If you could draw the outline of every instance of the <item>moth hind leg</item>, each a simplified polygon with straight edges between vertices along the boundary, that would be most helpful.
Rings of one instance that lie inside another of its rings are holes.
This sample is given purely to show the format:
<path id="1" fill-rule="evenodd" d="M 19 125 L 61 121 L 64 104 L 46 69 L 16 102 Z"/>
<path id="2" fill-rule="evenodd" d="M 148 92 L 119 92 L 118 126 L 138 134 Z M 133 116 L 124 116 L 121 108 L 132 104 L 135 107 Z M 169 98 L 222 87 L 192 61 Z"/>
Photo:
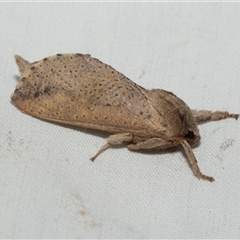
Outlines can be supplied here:
<path id="1" fill-rule="evenodd" d="M 209 121 L 214 121 L 229 118 L 233 118 L 238 119 L 239 115 L 240 114 L 232 114 L 228 112 L 220 111 L 215 111 L 215 112 L 207 110 L 191 110 L 192 113 L 197 123 Z"/>
<path id="2" fill-rule="evenodd" d="M 90 159 L 93 161 L 94 161 L 98 155 L 99 155 L 108 148 L 114 145 L 120 144 L 124 142 L 127 142 L 132 141 L 133 137 L 132 134 L 128 133 L 122 133 L 120 134 L 116 134 L 112 135 L 107 138 L 107 143 L 101 147 L 97 153 Z"/>

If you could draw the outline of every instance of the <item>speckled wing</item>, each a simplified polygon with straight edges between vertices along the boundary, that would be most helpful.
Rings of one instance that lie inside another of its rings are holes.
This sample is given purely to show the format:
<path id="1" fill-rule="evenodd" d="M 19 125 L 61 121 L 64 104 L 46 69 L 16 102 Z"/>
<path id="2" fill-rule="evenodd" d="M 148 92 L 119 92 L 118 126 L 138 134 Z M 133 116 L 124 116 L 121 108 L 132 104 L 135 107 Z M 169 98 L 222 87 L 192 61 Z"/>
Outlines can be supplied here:
<path id="1" fill-rule="evenodd" d="M 41 119 L 70 125 L 102 130 L 110 132 L 128 132 L 144 136 L 148 136 L 150 111 L 146 90 L 139 86 L 111 67 L 94 58 L 89 55 L 77 54 L 58 54 L 33 63 L 30 63 L 19 56 L 15 56 L 21 76 L 14 92 L 11 97 L 13 104 L 23 112 Z"/>

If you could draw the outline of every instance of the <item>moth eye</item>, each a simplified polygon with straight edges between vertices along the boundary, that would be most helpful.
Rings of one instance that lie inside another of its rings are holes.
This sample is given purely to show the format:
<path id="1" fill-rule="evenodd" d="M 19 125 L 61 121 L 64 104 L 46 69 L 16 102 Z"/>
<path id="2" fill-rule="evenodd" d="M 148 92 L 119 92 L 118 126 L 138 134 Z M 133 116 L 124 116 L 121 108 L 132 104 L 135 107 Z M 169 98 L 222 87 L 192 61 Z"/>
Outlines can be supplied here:
<path id="1" fill-rule="evenodd" d="M 190 138 L 194 138 L 195 136 L 193 132 L 192 131 L 188 131 L 188 133 L 183 137 Z"/>

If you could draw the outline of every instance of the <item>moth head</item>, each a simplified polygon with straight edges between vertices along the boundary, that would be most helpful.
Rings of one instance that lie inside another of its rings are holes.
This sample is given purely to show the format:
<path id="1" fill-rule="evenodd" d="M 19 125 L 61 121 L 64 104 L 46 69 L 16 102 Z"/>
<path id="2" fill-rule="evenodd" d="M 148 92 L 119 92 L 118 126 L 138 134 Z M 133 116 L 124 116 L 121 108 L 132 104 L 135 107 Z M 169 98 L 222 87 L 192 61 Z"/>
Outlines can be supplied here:
<path id="1" fill-rule="evenodd" d="M 190 109 L 185 102 L 176 96 L 172 93 L 164 90 L 158 89 L 153 89 L 148 92 L 149 99 L 149 103 L 156 113 L 157 117 L 158 115 L 157 123 L 160 127 L 159 130 L 159 134 L 163 134 L 166 139 L 177 141 L 187 140 L 191 144 L 197 143 L 200 139 L 199 131 L 197 125 L 196 121 Z"/>
<path id="2" fill-rule="evenodd" d="M 198 132 L 194 132 L 189 130 L 188 132 L 184 137 L 184 139 L 188 141 L 190 144 L 194 144 L 198 142 L 199 142 L 200 138 L 200 136 Z"/>
<path id="3" fill-rule="evenodd" d="M 191 111 L 187 105 L 186 105 L 187 107 L 184 113 L 183 120 L 184 126 L 185 124 L 186 131 L 183 136 L 183 139 L 188 141 L 190 144 L 194 144 L 200 141 L 200 136 L 198 127 L 195 119 Z"/>
<path id="4" fill-rule="evenodd" d="M 179 131 L 177 134 L 173 134 L 173 136 L 169 138 L 172 140 L 176 140 L 180 142 L 183 140 L 185 140 L 191 145 L 199 142 L 200 140 L 200 136 L 198 127 L 194 118 L 192 114 L 190 109 L 186 109 L 185 113 L 184 111 L 180 118 L 182 122 L 179 125 Z M 174 131 L 177 132 L 177 130 Z"/>

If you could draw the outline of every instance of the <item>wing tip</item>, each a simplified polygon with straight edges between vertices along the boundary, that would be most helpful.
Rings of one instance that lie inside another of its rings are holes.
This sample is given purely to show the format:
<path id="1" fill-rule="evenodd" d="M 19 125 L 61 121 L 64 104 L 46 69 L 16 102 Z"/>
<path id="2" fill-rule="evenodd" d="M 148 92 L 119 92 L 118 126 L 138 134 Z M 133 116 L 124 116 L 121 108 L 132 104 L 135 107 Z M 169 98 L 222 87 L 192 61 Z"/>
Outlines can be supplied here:
<path id="1" fill-rule="evenodd" d="M 29 64 L 30 66 L 30 62 L 26 60 L 19 55 L 15 54 L 14 57 L 19 70 L 20 75 L 22 76 L 26 69 Z"/>

